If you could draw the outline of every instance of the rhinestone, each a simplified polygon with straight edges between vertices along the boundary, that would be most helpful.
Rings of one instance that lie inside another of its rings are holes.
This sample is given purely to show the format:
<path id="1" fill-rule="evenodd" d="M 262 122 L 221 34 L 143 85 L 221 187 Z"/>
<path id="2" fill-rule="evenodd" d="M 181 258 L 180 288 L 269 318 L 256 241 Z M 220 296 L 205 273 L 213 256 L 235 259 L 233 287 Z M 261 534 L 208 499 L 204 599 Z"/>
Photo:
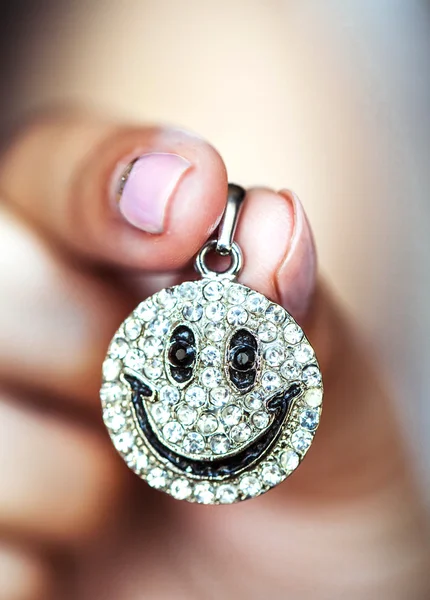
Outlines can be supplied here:
<path id="1" fill-rule="evenodd" d="M 268 320 L 273 323 L 277 325 L 281 324 L 285 321 L 286 315 L 285 311 L 282 307 L 277 304 L 270 304 L 266 310 L 265 315 Z"/>
<path id="2" fill-rule="evenodd" d="M 210 444 L 211 448 L 214 453 L 219 455 L 224 454 L 229 450 L 230 446 L 229 440 L 226 435 L 222 434 L 217 434 L 211 437 Z"/>
<path id="3" fill-rule="evenodd" d="M 119 360 L 107 359 L 103 362 L 103 375 L 106 380 L 109 381 L 115 380 L 118 377 L 121 370 L 121 363 Z"/>
<path id="4" fill-rule="evenodd" d="M 109 349 L 109 353 L 112 358 L 116 359 L 116 358 L 120 359 L 124 358 L 129 348 L 128 344 L 126 340 L 122 338 L 115 338 L 111 344 Z"/>
<path id="5" fill-rule="evenodd" d="M 217 324 L 213 324 L 211 323 L 206 326 L 205 330 L 205 334 L 208 339 L 213 342 L 217 342 L 221 341 L 224 336 L 225 332 L 224 328 L 221 325 Z"/>
<path id="6" fill-rule="evenodd" d="M 202 317 L 203 313 L 203 307 L 198 303 L 189 303 L 184 306 L 182 311 L 183 317 L 189 321 L 194 322 L 198 321 Z"/>
<path id="7" fill-rule="evenodd" d="M 100 396 L 101 400 L 105 403 L 113 403 L 117 402 L 122 401 L 126 394 L 125 390 L 120 386 L 113 384 L 106 384 L 102 386 L 100 392 Z"/>
<path id="8" fill-rule="evenodd" d="M 147 454 L 144 453 L 136 449 L 134 449 L 132 453 L 128 455 L 126 461 L 129 467 L 130 467 L 136 471 L 140 472 L 145 471 L 148 466 L 149 462 Z"/>
<path id="9" fill-rule="evenodd" d="M 120 434 L 113 437 L 113 442 L 116 449 L 120 452 L 125 453 L 131 449 L 134 444 L 134 438 L 130 432 L 125 432 Z"/>
<path id="10" fill-rule="evenodd" d="M 244 496 L 253 497 L 257 495 L 261 492 L 261 485 L 259 480 L 255 476 L 249 475 L 245 475 L 241 480 L 239 486 L 240 490 Z"/>
<path id="11" fill-rule="evenodd" d="M 282 481 L 283 477 L 282 473 L 278 465 L 274 463 L 267 463 L 263 468 L 261 474 L 262 478 L 266 484 L 273 486 L 278 484 Z"/>
<path id="12" fill-rule="evenodd" d="M 203 406 L 206 402 L 206 393 L 204 389 L 198 386 L 192 386 L 187 389 L 185 395 L 185 399 L 187 403 L 191 406 L 195 408 Z"/>
<path id="13" fill-rule="evenodd" d="M 269 415 L 265 412 L 262 411 L 255 413 L 252 418 L 252 421 L 255 427 L 259 429 L 264 429 L 269 423 L 270 419 Z"/>
<path id="14" fill-rule="evenodd" d="M 169 330 L 170 325 L 168 319 L 163 317 L 159 317 L 150 322 L 148 326 L 149 331 L 156 336 L 162 338 L 166 335 Z"/>
<path id="15" fill-rule="evenodd" d="M 300 426 L 308 430 L 312 431 L 316 429 L 318 425 L 319 421 L 319 415 L 318 411 L 308 409 L 301 412 L 300 417 Z"/>
<path id="16" fill-rule="evenodd" d="M 212 367 L 208 367 L 203 370 L 200 376 L 201 382 L 206 387 L 212 388 L 217 387 L 222 379 L 222 375 L 219 370 Z"/>
<path id="17" fill-rule="evenodd" d="M 167 311 L 171 311 L 175 307 L 177 300 L 172 289 L 169 288 L 161 290 L 156 297 L 158 304 L 162 307 Z"/>
<path id="18" fill-rule="evenodd" d="M 198 421 L 197 426 L 199 430 L 202 434 L 207 435 L 214 433 L 218 428 L 218 422 L 216 417 L 211 413 L 203 413 L 200 417 Z"/>
<path id="19" fill-rule="evenodd" d="M 177 421 L 171 421 L 164 425 L 162 432 L 163 432 L 163 437 L 168 441 L 172 443 L 177 443 L 182 439 L 183 435 L 183 428 Z"/>
<path id="20" fill-rule="evenodd" d="M 303 453 L 308 449 L 312 442 L 313 437 L 310 432 L 301 430 L 296 430 L 291 437 L 291 443 L 294 448 L 297 452 Z"/>
<path id="21" fill-rule="evenodd" d="M 217 407 L 221 407 L 225 405 L 229 400 L 229 393 L 227 389 L 223 387 L 216 387 L 211 390 L 210 395 L 210 401 L 213 405 Z"/>
<path id="22" fill-rule="evenodd" d="M 144 352 L 136 348 L 133 349 L 129 350 L 124 360 L 124 364 L 129 367 L 135 370 L 141 370 L 145 363 L 145 357 Z"/>
<path id="23" fill-rule="evenodd" d="M 190 454 L 200 454 L 204 450 L 205 442 L 203 437 L 201 434 L 194 432 L 189 432 L 185 437 L 182 444 L 185 451 Z"/>
<path id="24" fill-rule="evenodd" d="M 145 363 L 144 368 L 145 375 L 150 379 L 158 379 L 162 375 L 163 371 L 163 364 L 161 360 L 155 358 Z"/>
<path id="25" fill-rule="evenodd" d="M 197 502 L 204 504 L 211 504 L 213 501 L 215 496 L 214 493 L 213 488 L 210 484 L 206 482 L 198 483 L 194 486 L 194 496 Z"/>
<path id="26" fill-rule="evenodd" d="M 200 356 L 202 362 L 208 365 L 213 365 L 220 362 L 220 352 L 216 347 L 212 346 L 207 346 L 201 351 Z"/>
<path id="27" fill-rule="evenodd" d="M 245 398 L 245 405 L 251 410 L 258 410 L 262 405 L 262 399 L 261 395 L 257 392 L 253 392 Z"/>
<path id="28" fill-rule="evenodd" d="M 156 311 L 152 304 L 148 302 L 145 301 L 140 304 L 135 311 L 142 320 L 146 322 L 152 321 L 155 317 L 156 315 Z"/>
<path id="29" fill-rule="evenodd" d="M 284 337 L 286 341 L 290 344 L 296 344 L 302 340 L 303 336 L 303 332 L 300 328 L 296 323 L 290 322 L 284 329 Z"/>
<path id="30" fill-rule="evenodd" d="M 314 358 L 314 352 L 312 348 L 309 344 L 301 344 L 294 349 L 294 356 L 296 360 L 300 363 L 306 363 Z"/>
<path id="31" fill-rule="evenodd" d="M 280 345 L 270 345 L 272 346 L 267 347 L 264 353 L 264 357 L 266 361 L 270 366 L 274 367 L 278 366 L 282 363 L 285 358 L 285 353 L 284 348 Z"/>
<path id="32" fill-rule="evenodd" d="M 281 380 L 279 376 L 275 372 L 271 371 L 267 371 L 263 374 L 261 382 L 264 389 L 269 392 L 272 392 L 278 389 L 281 385 Z"/>
<path id="33" fill-rule="evenodd" d="M 299 457 L 297 453 L 289 449 L 285 451 L 280 455 L 280 461 L 283 468 L 287 471 L 292 471 L 298 467 L 299 463 Z"/>
<path id="34" fill-rule="evenodd" d="M 166 486 L 167 480 L 167 472 L 157 467 L 150 470 L 147 476 L 147 481 L 150 486 L 157 489 L 161 488 Z"/>
<path id="35" fill-rule="evenodd" d="M 203 289 L 203 294 L 208 301 L 214 301 L 218 300 L 222 297 L 223 293 L 223 287 L 221 283 L 217 281 L 212 281 L 206 285 Z"/>
<path id="36" fill-rule="evenodd" d="M 313 365 L 306 367 L 303 371 L 303 380 L 307 387 L 318 387 L 321 383 L 321 374 L 317 366 Z"/>
<path id="37" fill-rule="evenodd" d="M 105 423 L 108 428 L 115 432 L 119 431 L 125 424 L 125 420 L 123 415 L 117 410 L 113 408 L 108 408 L 110 409 L 105 410 L 103 414 L 103 418 Z"/>
<path id="38" fill-rule="evenodd" d="M 164 425 L 170 418 L 170 410 L 165 404 L 157 403 L 152 407 L 151 412 L 153 419 L 160 425 Z"/>
<path id="39" fill-rule="evenodd" d="M 136 340 L 139 336 L 141 332 L 142 327 L 139 321 L 137 321 L 134 319 L 130 319 L 125 322 L 124 326 L 124 330 L 127 337 L 131 340 Z"/>
<path id="40" fill-rule="evenodd" d="M 186 404 L 181 404 L 176 411 L 177 418 L 184 426 L 188 426 L 192 425 L 195 421 L 197 416 L 197 412 L 192 408 Z"/>
<path id="41" fill-rule="evenodd" d="M 216 495 L 219 502 L 223 504 L 230 504 L 234 502 L 237 498 L 238 492 L 236 486 L 229 484 L 223 484 L 218 487 Z"/>
<path id="42" fill-rule="evenodd" d="M 231 428 L 231 436 L 232 440 L 236 443 L 242 443 L 246 442 L 249 438 L 251 434 L 251 428 L 245 423 L 241 423 Z"/>
<path id="43" fill-rule="evenodd" d="M 260 339 L 264 342 L 270 342 L 276 339 L 277 335 L 277 330 L 274 324 L 269 322 L 264 322 L 259 325 L 258 331 L 258 335 Z"/>
<path id="44" fill-rule="evenodd" d="M 176 404 L 180 398 L 180 394 L 178 389 L 170 385 L 166 385 L 161 388 L 159 392 L 159 396 L 161 401 L 167 404 L 172 405 Z"/>
<path id="45" fill-rule="evenodd" d="M 235 305 L 242 304 L 246 298 L 246 294 L 245 290 L 241 286 L 236 284 L 232 284 L 229 289 L 227 295 L 228 302 Z"/>
<path id="46" fill-rule="evenodd" d="M 299 379 L 301 374 L 301 367 L 296 361 L 292 359 L 287 359 L 283 364 L 281 368 L 281 373 L 283 377 L 289 380 L 294 379 Z"/>
<path id="47" fill-rule="evenodd" d="M 172 482 L 170 489 L 171 495 L 177 499 L 181 500 L 185 499 L 190 496 L 192 490 L 189 482 L 185 479 L 177 479 Z"/>
<path id="48" fill-rule="evenodd" d="M 147 358 L 152 358 L 160 354 L 164 348 L 162 339 L 158 337 L 150 336 L 146 338 L 142 338 L 139 342 L 139 346 L 144 352 Z"/>
<path id="49" fill-rule="evenodd" d="M 268 303 L 267 298 L 261 294 L 254 292 L 249 295 L 247 300 L 246 305 L 249 311 L 255 314 L 263 314 L 265 310 Z"/>
<path id="50" fill-rule="evenodd" d="M 238 424 L 242 417 L 243 411 L 239 406 L 234 404 L 230 404 L 223 409 L 221 419 L 224 425 L 231 427 Z"/>
<path id="51" fill-rule="evenodd" d="M 240 306 L 234 306 L 230 308 L 227 314 L 227 320 L 231 325 L 236 326 L 245 324 L 248 318 L 248 314 L 246 310 Z"/>
<path id="52" fill-rule="evenodd" d="M 183 282 L 177 289 L 178 294 L 184 299 L 187 300 L 192 300 L 196 297 L 197 293 L 196 284 L 193 282 Z"/>
<path id="53" fill-rule="evenodd" d="M 312 407 L 315 408 L 321 405 L 323 396 L 323 393 L 321 388 L 311 388 L 305 392 L 304 398 L 307 404 Z"/>
<path id="54" fill-rule="evenodd" d="M 208 319 L 213 322 L 219 322 L 224 318 L 225 314 L 225 307 L 221 303 L 217 302 L 212 302 L 207 305 L 205 312 Z"/>

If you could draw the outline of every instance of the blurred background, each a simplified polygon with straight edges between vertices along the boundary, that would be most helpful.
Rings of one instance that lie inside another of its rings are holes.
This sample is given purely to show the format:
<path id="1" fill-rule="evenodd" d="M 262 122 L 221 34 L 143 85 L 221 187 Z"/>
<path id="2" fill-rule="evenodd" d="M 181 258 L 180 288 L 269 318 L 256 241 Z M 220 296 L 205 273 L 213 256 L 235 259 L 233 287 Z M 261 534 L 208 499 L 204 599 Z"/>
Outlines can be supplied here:
<path id="1" fill-rule="evenodd" d="M 224 156 L 231 180 L 242 184 L 292 188 L 299 194 L 309 214 L 317 240 L 321 269 L 354 315 L 371 352 L 376 352 L 393 390 L 424 486 L 430 500 L 430 408 L 427 396 L 430 385 L 430 237 L 429 170 L 430 126 L 430 7 L 427 2 L 412 0 L 325 0 L 219 0 L 215 2 L 194 0 L 168 0 L 18 1 L 2 4 L 0 23 L 0 62 L 3 85 L 0 118 L 2 137 L 30 111 L 47 104 L 85 104 L 104 108 L 108 112 L 134 120 L 173 123 L 194 130 L 209 139 Z"/>

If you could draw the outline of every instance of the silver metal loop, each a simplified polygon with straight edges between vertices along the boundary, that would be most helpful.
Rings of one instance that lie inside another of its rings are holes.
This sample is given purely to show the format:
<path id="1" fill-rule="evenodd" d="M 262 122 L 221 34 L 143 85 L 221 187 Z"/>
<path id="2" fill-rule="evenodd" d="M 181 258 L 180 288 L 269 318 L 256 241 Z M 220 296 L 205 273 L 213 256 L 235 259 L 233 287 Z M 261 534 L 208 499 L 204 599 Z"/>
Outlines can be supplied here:
<path id="1" fill-rule="evenodd" d="M 228 268 L 223 271 L 215 271 L 209 268 L 206 263 L 206 256 L 211 251 L 217 252 L 217 239 L 207 241 L 197 255 L 195 262 L 195 267 L 198 273 L 203 277 L 227 277 L 233 280 L 240 273 L 243 263 L 242 251 L 236 242 L 232 242 L 230 251 L 223 256 L 230 256 L 231 262 Z"/>
<path id="2" fill-rule="evenodd" d="M 231 183 L 228 186 L 228 194 L 226 206 L 218 230 L 218 237 L 216 247 L 217 253 L 223 256 L 229 255 L 232 251 L 233 240 L 242 204 L 245 198 L 246 192 L 242 187 Z"/>

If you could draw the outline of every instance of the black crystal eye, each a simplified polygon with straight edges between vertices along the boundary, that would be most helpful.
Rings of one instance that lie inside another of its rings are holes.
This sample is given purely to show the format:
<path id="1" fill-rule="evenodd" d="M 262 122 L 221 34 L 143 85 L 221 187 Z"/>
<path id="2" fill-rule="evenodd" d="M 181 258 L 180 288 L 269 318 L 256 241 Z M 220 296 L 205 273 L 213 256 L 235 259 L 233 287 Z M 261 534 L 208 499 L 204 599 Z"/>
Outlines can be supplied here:
<path id="1" fill-rule="evenodd" d="M 253 385 L 255 381 L 257 368 L 257 342 L 254 336 L 248 330 L 240 329 L 231 338 L 228 354 L 229 373 L 231 381 L 237 389 L 244 391 L 250 389 Z"/>
<path id="2" fill-rule="evenodd" d="M 195 338 L 193 333 L 189 327 L 182 325 L 176 328 L 171 335 L 168 353 L 168 359 L 170 367 L 170 371 L 173 379 L 179 383 L 184 383 L 192 377 L 194 364 L 196 359 Z"/>

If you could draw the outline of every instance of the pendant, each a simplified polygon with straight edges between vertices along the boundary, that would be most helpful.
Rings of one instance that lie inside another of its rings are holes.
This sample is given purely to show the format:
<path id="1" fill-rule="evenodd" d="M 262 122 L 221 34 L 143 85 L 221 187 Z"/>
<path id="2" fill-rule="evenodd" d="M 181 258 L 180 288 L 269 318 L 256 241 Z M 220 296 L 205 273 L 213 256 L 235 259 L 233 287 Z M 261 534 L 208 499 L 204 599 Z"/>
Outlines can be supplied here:
<path id="1" fill-rule="evenodd" d="M 176 498 L 206 504 L 227 504 L 258 496 L 280 483 L 296 469 L 312 443 L 320 419 L 323 390 L 321 374 L 314 351 L 300 327 L 286 310 L 260 293 L 235 281 L 242 265 L 242 252 L 233 238 L 240 208 L 246 192 L 238 186 L 230 185 L 227 204 L 217 239 L 208 241 L 199 252 L 195 265 L 201 279 L 161 290 L 141 303 L 121 325 L 110 344 L 103 368 L 101 395 L 104 421 L 115 446 L 129 467 L 152 487 L 162 490 Z M 230 258 L 229 267 L 223 272 L 211 270 L 206 263 L 207 254 L 212 251 Z"/>

